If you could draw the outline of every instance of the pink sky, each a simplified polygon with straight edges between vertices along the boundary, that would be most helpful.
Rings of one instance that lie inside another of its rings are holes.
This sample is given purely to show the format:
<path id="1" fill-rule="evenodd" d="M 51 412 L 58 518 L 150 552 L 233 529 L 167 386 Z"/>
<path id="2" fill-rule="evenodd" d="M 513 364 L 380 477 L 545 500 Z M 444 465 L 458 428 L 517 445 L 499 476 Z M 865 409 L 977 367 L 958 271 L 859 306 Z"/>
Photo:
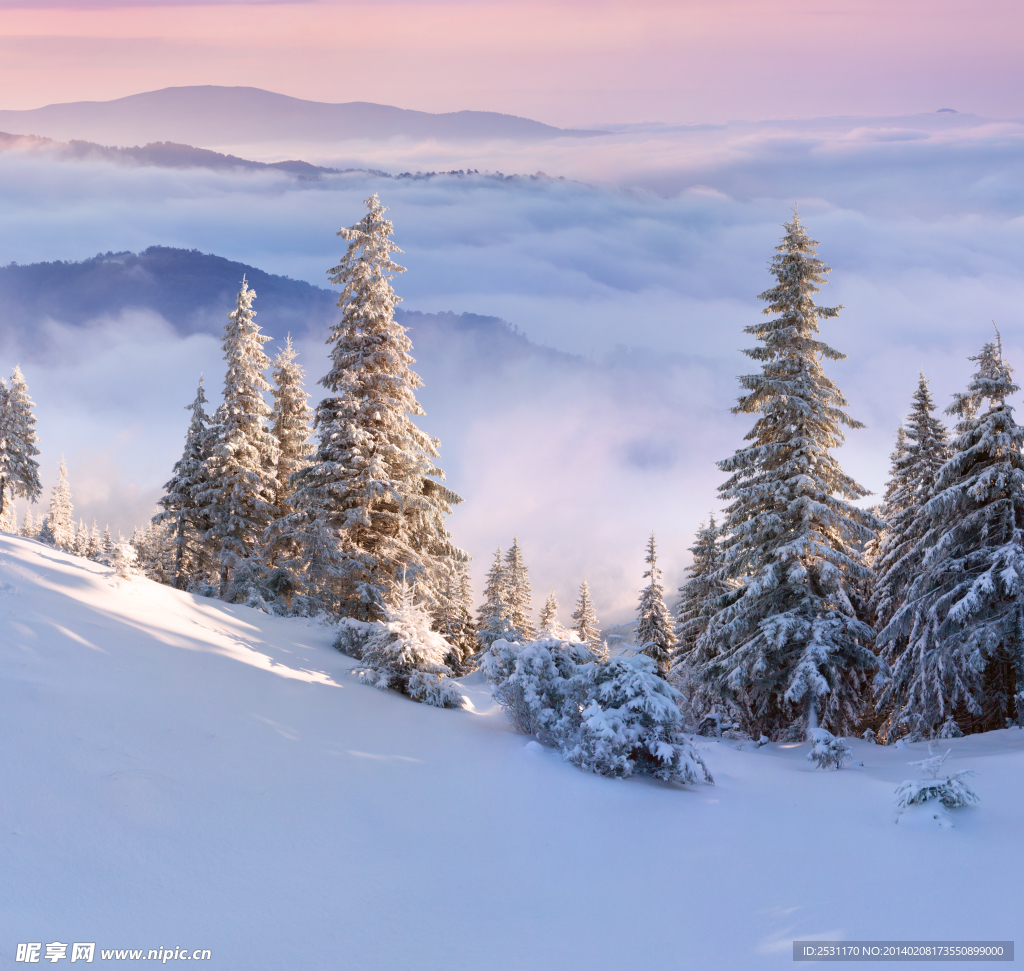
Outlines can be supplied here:
<path id="1" fill-rule="evenodd" d="M 385 2 L 121 4 L 67 0 L 60 6 L 0 0 L 0 108 L 28 108 L 54 102 L 111 98 L 171 85 L 199 84 L 252 85 L 319 101 L 367 100 L 432 111 L 487 109 L 524 115 L 559 125 L 651 120 L 678 122 L 844 113 L 867 114 L 931 111 L 944 106 L 1002 117 L 1024 115 L 1024 70 L 1019 52 L 1024 29 L 1024 5 L 1015 0 L 769 0 L 558 2 L 529 0 Z"/>

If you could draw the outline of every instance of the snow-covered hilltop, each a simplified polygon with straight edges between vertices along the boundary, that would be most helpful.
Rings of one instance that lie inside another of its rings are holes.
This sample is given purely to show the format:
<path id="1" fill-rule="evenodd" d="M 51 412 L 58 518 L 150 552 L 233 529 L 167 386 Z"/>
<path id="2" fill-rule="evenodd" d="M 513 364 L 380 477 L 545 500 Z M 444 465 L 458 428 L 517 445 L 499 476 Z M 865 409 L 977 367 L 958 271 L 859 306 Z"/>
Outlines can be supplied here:
<path id="1" fill-rule="evenodd" d="M 955 827 L 895 825 L 894 791 L 928 752 L 925 744 L 883 747 L 852 740 L 853 762 L 840 771 L 822 771 L 806 760 L 809 744 L 773 745 L 697 739 L 717 785 L 685 788 L 636 779 L 621 783 L 582 772 L 512 732 L 477 673 L 459 682 L 475 708 L 443 711 L 361 685 L 348 673 L 357 663 L 331 648 L 332 629 L 178 591 L 140 577 L 120 579 L 107 567 L 24 538 L 0 534 L 0 860 L 0 955 L 13 963 L 16 942 L 86 941 L 103 948 L 210 948 L 216 968 L 616 968 L 663 964 L 667 954 L 694 968 L 772 968 L 789 959 L 791 940 L 893 934 L 908 938 L 1008 939 L 1022 926 L 1017 903 L 992 876 L 1024 850 L 1018 816 L 1024 787 L 1024 732 L 1014 729 L 950 740 L 950 771 L 974 768 L 978 806 L 950 811 Z M 913 873 L 912 908 L 894 878 Z"/>

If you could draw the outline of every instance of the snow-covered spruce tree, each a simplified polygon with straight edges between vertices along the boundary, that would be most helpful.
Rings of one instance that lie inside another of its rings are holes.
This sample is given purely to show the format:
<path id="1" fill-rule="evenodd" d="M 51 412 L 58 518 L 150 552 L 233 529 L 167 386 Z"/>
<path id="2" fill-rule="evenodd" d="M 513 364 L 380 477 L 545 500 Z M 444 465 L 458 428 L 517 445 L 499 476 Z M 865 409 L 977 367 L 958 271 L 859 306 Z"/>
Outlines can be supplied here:
<path id="1" fill-rule="evenodd" d="M 617 657 L 595 663 L 589 647 L 574 637 L 570 640 L 542 637 L 527 644 L 497 640 L 482 656 L 481 665 L 495 698 L 517 732 L 534 735 L 544 744 L 558 746 L 566 760 L 598 774 L 616 777 L 643 774 L 687 784 L 713 781 L 692 742 L 684 735 L 680 693 L 657 674 L 655 663 L 644 654 L 629 658 Z"/>
<path id="2" fill-rule="evenodd" d="M 722 551 L 719 545 L 719 530 L 712 513 L 707 524 L 702 523 L 696 535 L 694 543 L 689 549 L 693 556 L 693 562 L 687 569 L 689 577 L 679 589 L 679 598 L 676 608 L 676 623 L 674 631 L 678 644 L 676 651 L 677 659 L 684 661 L 691 653 L 706 630 L 710 619 L 719 609 L 721 598 L 730 586 L 717 576 L 723 565 Z"/>
<path id="3" fill-rule="evenodd" d="M 682 695 L 658 674 L 654 660 L 645 655 L 639 654 L 631 658 L 615 657 L 586 668 L 587 691 L 578 715 L 579 728 L 563 744 L 563 754 L 567 761 L 601 775 L 619 777 L 639 774 L 690 785 L 713 783 L 713 779 L 695 746 L 685 734 L 680 707 Z"/>
<path id="4" fill-rule="evenodd" d="M 261 347 L 270 338 L 262 334 L 254 319 L 252 302 L 256 295 L 243 278 L 235 309 L 229 314 L 222 345 L 227 363 L 223 401 L 214 416 L 218 439 L 206 464 L 207 483 L 199 498 L 204 512 L 211 522 L 204 539 L 215 553 L 219 568 L 219 590 L 222 597 L 226 596 L 232 571 L 257 551 L 266 527 L 275 518 L 278 483 L 275 471 L 279 445 L 264 423 L 272 411 L 263 399 L 263 392 L 271 389 L 262 372 L 271 364 Z"/>
<path id="5" fill-rule="evenodd" d="M 195 584 L 208 583 L 216 566 L 204 538 L 212 525 L 203 497 L 209 488 L 209 464 L 217 436 L 204 407 L 207 403 L 201 375 L 195 398 L 187 408 L 192 416 L 187 432 L 182 456 L 174 465 L 172 478 L 164 485 L 165 495 L 158 501 L 164 511 L 153 518 L 155 522 L 169 525 L 173 532 L 173 553 L 172 584 L 179 589 L 186 589 Z"/>
<path id="6" fill-rule="evenodd" d="M 719 492 L 728 504 L 723 530 L 724 565 L 718 579 L 738 584 L 725 595 L 695 653 L 696 674 L 709 695 L 741 709 L 750 734 L 800 733 L 820 725 L 840 734 L 852 731 L 859 720 L 867 682 L 878 666 L 870 647 L 875 632 L 856 614 L 849 592 L 852 585 L 871 576 L 855 545 L 870 540 L 881 524 L 874 516 L 847 503 L 868 493 L 842 470 L 830 451 L 845 441 L 840 426 L 863 427 L 843 410 L 848 403 L 821 367 L 821 359 L 840 360 L 846 356 L 817 339 L 819 320 L 837 316 L 840 308 L 818 307 L 813 298 L 829 269 L 816 256 L 816 246 L 795 214 L 769 266 L 777 285 L 760 295 L 770 319 L 744 329 L 763 343 L 744 353 L 763 364 L 761 372 L 739 378 L 746 391 L 732 411 L 760 416 L 746 437 L 751 444 L 718 465 L 731 475 Z"/>
<path id="7" fill-rule="evenodd" d="M 500 546 L 496 552 L 494 561 L 488 573 L 484 591 L 485 600 L 479 611 L 479 618 L 477 626 L 477 639 L 481 650 L 485 650 L 498 639 L 514 641 L 519 639 L 518 634 L 513 625 L 506 574 L 506 568 L 502 558 L 502 552 Z"/>
<path id="8" fill-rule="evenodd" d="M 654 660 L 662 676 L 667 677 L 676 641 L 668 609 L 664 601 L 661 571 L 657 564 L 655 535 L 653 531 L 648 541 L 646 562 L 649 566 L 643 577 L 650 581 L 640 594 L 636 638 L 637 649 Z"/>
<path id="9" fill-rule="evenodd" d="M 19 367 L 15 366 L 12 374 L 10 388 L 0 379 L 0 516 L 4 515 L 7 503 L 14 497 L 22 497 L 34 503 L 41 493 L 37 462 L 34 457 L 39 454 L 35 430 L 34 403 L 30 398 L 25 380 Z"/>
<path id="10" fill-rule="evenodd" d="M 261 579 L 268 588 L 268 595 L 289 612 L 310 616 L 322 613 L 338 614 L 343 606 L 340 592 L 349 574 L 350 561 L 343 552 L 337 532 L 328 524 L 326 511 L 318 506 L 303 509 L 296 509 L 272 523 L 268 529 L 268 550 L 277 565 Z"/>
<path id="11" fill-rule="evenodd" d="M 876 578 L 869 607 L 879 631 L 887 625 L 903 601 L 906 586 L 919 570 L 922 551 L 920 541 L 926 529 L 926 518 L 922 508 L 933 496 L 937 474 L 951 455 L 946 426 L 933 415 L 935 405 L 926 379 L 922 371 L 913 400 L 912 410 L 898 434 L 882 510 L 885 527 L 873 565 Z M 893 646 L 885 657 L 888 662 L 894 659 Z"/>
<path id="12" fill-rule="evenodd" d="M 92 559 L 98 556 L 103 550 L 101 537 L 98 529 L 98 525 L 95 519 L 94 519 L 89 539 L 89 544 L 87 556 Z"/>
<path id="13" fill-rule="evenodd" d="M 533 639 L 536 633 L 531 619 L 532 609 L 530 584 L 528 570 L 516 535 L 513 543 L 506 553 L 504 574 L 511 622 L 515 633 L 514 639 L 526 642 Z"/>
<path id="14" fill-rule="evenodd" d="M 359 674 L 361 680 L 381 689 L 393 688 L 417 701 L 443 708 L 462 708 L 466 704 L 459 685 L 451 680 L 452 670 L 444 663 L 451 646 L 440 634 L 430 630 L 430 618 L 422 606 L 416 603 L 413 589 L 402 580 L 396 591 L 396 605 L 387 607 L 384 620 L 368 624 L 369 632 L 360 654 L 363 667 Z"/>
<path id="15" fill-rule="evenodd" d="M 74 542 L 73 508 L 70 489 L 67 479 L 67 466 L 62 456 L 57 485 L 53 488 L 44 530 L 46 534 L 44 538 L 41 532 L 40 538 L 63 550 L 72 551 Z"/>
<path id="16" fill-rule="evenodd" d="M 366 200 L 368 212 L 360 222 L 338 232 L 350 244 L 339 265 L 329 271 L 331 282 L 340 286 L 341 319 L 330 331 L 332 368 L 320 382 L 331 394 L 317 405 L 314 423 L 319 442 L 309 464 L 293 476 L 295 508 L 319 508 L 339 538 L 345 561 L 345 574 L 339 578 L 339 595 L 345 615 L 369 620 L 382 616 L 405 574 L 429 602 L 433 597 L 433 584 L 444 561 L 467 559 L 467 555 L 453 545 L 445 523 L 452 506 L 462 499 L 439 482 L 445 477 L 435 461 L 440 443 L 416 427 L 412 417 L 424 414 L 414 394 L 422 382 L 412 370 L 411 343 L 404 328 L 393 320 L 397 299 L 389 280 L 403 269 L 390 258 L 398 250 L 391 239 L 392 227 L 376 194 Z"/>
<path id="17" fill-rule="evenodd" d="M 877 640 L 890 667 L 878 706 L 888 714 L 883 730 L 887 740 L 909 731 L 931 733 L 952 718 L 965 734 L 1004 727 L 1007 719 L 1024 711 L 1024 464 L 1021 453 L 1024 429 L 1016 423 L 1006 398 L 1018 391 L 998 340 L 970 359 L 978 365 L 966 393 L 957 394 L 946 412 L 959 417 L 951 458 L 935 475 L 934 496 L 923 505 L 926 531 L 920 542 L 920 566 L 907 585 L 903 602 Z"/>
<path id="18" fill-rule="evenodd" d="M 581 584 L 579 594 L 572 617 L 574 624 L 573 629 L 581 641 L 586 644 L 594 655 L 598 657 L 604 656 L 605 650 L 601 641 L 597 618 L 590 596 L 588 583 L 585 578 Z"/>
<path id="19" fill-rule="evenodd" d="M 84 558 L 88 555 L 89 535 L 88 530 L 84 523 L 84 519 L 80 518 L 73 540 L 72 550 L 76 555 Z"/>
<path id="20" fill-rule="evenodd" d="M 474 668 L 470 658 L 477 652 L 476 630 L 472 615 L 472 593 L 468 569 L 464 562 L 453 561 L 435 586 L 435 599 L 432 612 L 432 627 L 452 646 L 444 662 L 458 675 L 468 674 Z"/>
<path id="21" fill-rule="evenodd" d="M 291 476 L 306 464 L 314 448 L 309 442 L 313 413 L 308 403 L 309 396 L 304 389 L 305 370 L 296 362 L 297 354 L 288 335 L 284 348 L 279 351 L 272 366 L 274 404 L 270 419 L 271 428 L 279 449 L 277 464 L 278 492 L 278 506 L 282 513 L 290 511 Z"/>
<path id="22" fill-rule="evenodd" d="M 35 538 L 38 534 L 38 529 L 34 521 L 31 507 L 26 509 L 21 530 L 21 536 L 28 538 Z"/>
<path id="23" fill-rule="evenodd" d="M 541 635 L 547 633 L 558 638 L 566 638 L 570 632 L 558 620 L 559 605 L 553 590 L 549 594 L 540 615 L 539 631 Z"/>

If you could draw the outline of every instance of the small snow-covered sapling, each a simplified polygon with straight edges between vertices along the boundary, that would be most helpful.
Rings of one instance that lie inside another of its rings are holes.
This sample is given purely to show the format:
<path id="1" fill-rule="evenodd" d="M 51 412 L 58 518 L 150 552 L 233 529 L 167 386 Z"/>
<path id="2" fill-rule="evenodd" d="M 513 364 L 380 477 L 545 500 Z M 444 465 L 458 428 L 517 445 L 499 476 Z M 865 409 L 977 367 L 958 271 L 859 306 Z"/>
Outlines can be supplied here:
<path id="1" fill-rule="evenodd" d="M 962 807 L 980 800 L 977 795 L 963 779 L 978 774 L 968 768 L 939 778 L 939 773 L 951 754 L 951 749 L 943 755 L 934 755 L 929 743 L 929 758 L 909 763 L 918 768 L 922 775 L 930 776 L 925 780 L 905 780 L 895 791 L 895 802 L 897 810 L 901 813 L 914 805 L 920 805 L 932 800 L 939 800 L 946 809 Z"/>
<path id="2" fill-rule="evenodd" d="M 852 753 L 844 738 L 837 738 L 825 729 L 819 728 L 809 729 L 808 737 L 813 743 L 807 758 L 823 769 L 830 767 L 837 769 L 841 768 L 843 763 Z"/>

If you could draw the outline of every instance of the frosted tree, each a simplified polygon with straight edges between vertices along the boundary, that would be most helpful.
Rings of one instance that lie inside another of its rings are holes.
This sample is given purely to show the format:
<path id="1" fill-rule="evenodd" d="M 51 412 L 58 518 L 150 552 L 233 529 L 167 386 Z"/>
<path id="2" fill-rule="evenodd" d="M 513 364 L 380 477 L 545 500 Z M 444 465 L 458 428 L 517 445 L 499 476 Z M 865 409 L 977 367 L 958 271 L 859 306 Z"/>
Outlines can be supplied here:
<path id="1" fill-rule="evenodd" d="M 469 673 L 472 666 L 469 658 L 477 651 L 476 630 L 472 614 L 472 592 L 468 568 L 464 562 L 454 561 L 436 586 L 436 594 L 432 615 L 433 627 L 452 647 L 445 662 L 457 674 Z"/>
<path id="2" fill-rule="evenodd" d="M 271 388 L 262 373 L 271 363 L 261 347 L 268 339 L 255 322 L 252 302 L 256 295 L 243 279 L 235 310 L 229 314 L 222 344 L 227 364 L 224 387 L 224 399 L 214 417 L 218 439 L 206 464 L 207 485 L 199 498 L 211 524 L 204 536 L 216 551 L 220 576 L 220 596 L 226 595 L 231 572 L 243 561 L 254 554 L 267 526 L 275 518 L 278 483 L 275 472 L 279 445 L 264 423 L 271 412 L 262 395 Z"/>
<path id="3" fill-rule="evenodd" d="M 165 493 L 158 503 L 164 510 L 153 519 L 158 523 L 168 525 L 172 531 L 173 563 L 171 583 L 179 589 L 185 589 L 195 582 L 206 582 L 215 564 L 203 539 L 212 525 L 205 497 L 210 487 L 209 465 L 216 442 L 217 430 L 210 427 L 210 419 L 205 410 L 207 400 L 200 375 L 196 398 L 186 408 L 192 416 L 187 432 L 182 456 L 174 465 L 172 478 L 164 485 Z"/>
<path id="4" fill-rule="evenodd" d="M 730 587 L 717 576 L 723 565 L 722 553 L 718 541 L 719 531 L 712 513 L 707 524 L 702 523 L 696 535 L 694 543 L 689 549 L 693 556 L 693 562 L 687 569 L 689 577 L 679 589 L 679 600 L 676 607 L 676 622 L 674 633 L 678 643 L 676 656 L 683 660 L 694 650 L 699 640 L 707 629 L 710 619 L 719 609 L 721 598 Z"/>
<path id="5" fill-rule="evenodd" d="M 923 551 L 920 541 L 926 530 L 925 504 L 932 498 L 938 473 L 950 456 L 948 434 L 944 424 L 933 416 L 935 406 L 926 378 L 921 372 L 911 412 L 899 431 L 882 512 L 885 525 L 873 566 L 876 579 L 869 607 L 880 630 L 885 627 L 903 601 L 906 586 L 918 572 Z"/>
<path id="6" fill-rule="evenodd" d="M 844 472 L 830 451 L 844 442 L 841 426 L 864 427 L 844 412 L 847 402 L 821 366 L 822 359 L 841 360 L 846 356 L 817 338 L 820 320 L 837 317 L 840 308 L 818 307 L 813 298 L 829 269 L 816 255 L 816 246 L 795 214 L 769 267 L 777 284 L 760 295 L 770 319 L 744 328 L 762 344 L 744 353 L 762 364 L 761 372 L 739 378 L 745 391 L 733 413 L 760 415 L 746 439 L 751 444 L 718 464 L 730 476 L 719 492 L 728 504 L 723 530 L 724 565 L 717 578 L 736 584 L 727 594 L 696 649 L 696 674 L 709 694 L 740 708 L 750 733 L 800 732 L 822 726 L 840 734 L 853 729 L 859 719 L 867 684 L 878 664 L 870 648 L 875 632 L 857 616 L 851 597 L 852 585 L 872 578 L 857 549 L 882 525 L 873 515 L 849 504 L 868 492 Z"/>
<path id="7" fill-rule="evenodd" d="M 113 553 L 114 545 L 111 535 L 109 525 L 106 525 L 104 531 L 102 539 L 102 548 L 101 552 L 108 555 Z"/>
<path id="8" fill-rule="evenodd" d="M 19 367 L 15 366 L 12 374 L 10 388 L 0 379 L 0 517 L 4 516 L 7 504 L 13 497 L 22 497 L 34 503 L 41 494 L 38 465 L 34 457 L 39 454 L 35 430 L 34 403 L 29 396 L 26 383 Z"/>
<path id="9" fill-rule="evenodd" d="M 296 362 L 297 355 L 289 334 L 284 348 L 280 350 L 272 365 L 274 407 L 270 419 L 271 429 L 278 445 L 277 475 L 279 485 L 278 507 L 287 510 L 291 489 L 289 483 L 293 474 L 305 465 L 314 449 L 309 442 L 313 413 L 308 403 L 309 396 L 304 389 L 305 370 Z"/>
<path id="10" fill-rule="evenodd" d="M 500 546 L 487 576 L 484 592 L 485 600 L 479 611 L 479 621 L 477 627 L 477 638 L 481 648 L 485 649 L 498 639 L 519 640 L 519 632 L 514 628 L 510 603 L 505 564 L 502 559 L 502 552 Z"/>
<path id="11" fill-rule="evenodd" d="M 71 491 L 67 479 L 67 468 L 62 456 L 57 485 L 53 488 L 45 525 L 46 536 L 39 536 L 60 549 L 69 551 L 73 550 L 75 533 L 72 514 L 73 510 Z"/>
<path id="12" fill-rule="evenodd" d="M 661 675 L 666 678 L 670 667 L 670 662 L 676 643 L 669 611 L 665 604 L 661 570 L 657 565 L 655 534 L 652 532 L 648 542 L 645 562 L 649 565 L 643 576 L 650 581 L 640 594 L 636 638 L 637 649 L 654 660 Z"/>
<path id="13" fill-rule="evenodd" d="M 1015 421 L 1007 398 L 1018 391 L 998 339 L 972 358 L 978 366 L 966 393 L 957 394 L 946 412 L 959 418 L 951 457 L 934 476 L 934 496 L 923 505 L 926 531 L 919 545 L 920 566 L 906 588 L 902 604 L 877 639 L 890 669 L 878 706 L 888 714 L 883 730 L 888 738 L 908 732 L 932 732 L 948 724 L 945 735 L 955 735 L 951 721 L 967 732 L 1002 728 L 1014 713 L 1020 719 L 1024 701 L 1024 468 L 1021 453 L 1024 431 Z"/>
<path id="14" fill-rule="evenodd" d="M 389 280 L 404 269 L 390 258 L 398 250 L 391 238 L 392 226 L 376 194 L 366 200 L 368 212 L 360 222 L 338 232 L 350 244 L 340 263 L 329 271 L 331 282 L 340 286 L 341 319 L 330 331 L 332 368 L 320 382 L 331 394 L 317 406 L 314 423 L 319 442 L 309 464 L 294 475 L 294 507 L 321 510 L 329 527 L 337 533 L 346 562 L 340 593 L 345 614 L 369 620 L 384 616 L 384 605 L 393 600 L 403 575 L 430 601 L 444 562 L 468 558 L 452 544 L 445 519 L 461 498 L 442 484 L 443 472 L 436 464 L 439 442 L 419 429 L 412 418 L 424 414 L 414 394 L 422 382 L 412 370 L 411 341 L 393 316 L 397 299 Z"/>
<path id="15" fill-rule="evenodd" d="M 339 569 L 344 574 L 344 567 L 340 560 L 340 544 L 336 537 L 332 542 L 320 533 L 325 517 L 312 509 L 295 510 L 291 503 L 293 475 L 308 462 L 313 449 L 309 441 L 313 416 L 304 387 L 305 370 L 296 362 L 297 354 L 289 336 L 274 361 L 272 372 L 274 405 L 270 420 L 271 429 L 279 448 L 277 464 L 277 517 L 268 526 L 264 538 L 264 553 L 269 567 L 276 570 L 289 587 L 302 585 L 300 574 L 286 576 L 279 571 L 291 571 L 305 559 L 322 562 L 326 540 L 331 548 L 332 570 Z M 311 541 L 312 547 L 304 552 L 297 544 Z M 321 595 L 327 592 L 316 585 L 319 592 L 314 595 L 326 607 Z M 341 574 L 332 581 L 332 587 L 337 587 L 341 578 Z M 332 595 L 329 600 L 336 603 L 337 597 Z"/>
<path id="16" fill-rule="evenodd" d="M 21 536 L 28 538 L 35 538 L 38 534 L 38 529 L 33 519 L 33 514 L 30 507 L 26 509 L 21 530 Z"/>
<path id="17" fill-rule="evenodd" d="M 540 615 L 539 628 L 541 632 L 552 632 L 559 634 L 564 629 L 558 620 L 558 612 L 559 606 L 553 589 L 549 594 Z"/>
<path id="18" fill-rule="evenodd" d="M 504 575 L 511 621 L 517 640 L 524 641 L 532 640 L 536 633 L 531 618 L 532 610 L 530 581 L 517 535 L 505 556 Z"/>
<path id="19" fill-rule="evenodd" d="M 88 529 L 85 524 L 84 519 L 80 518 L 75 534 L 73 544 L 72 550 L 76 555 L 84 558 L 88 555 L 89 541 L 89 534 Z"/>
<path id="20" fill-rule="evenodd" d="M 591 598 L 587 582 L 585 578 L 581 583 L 579 595 L 572 617 L 574 624 L 573 629 L 583 643 L 587 644 L 594 654 L 599 655 L 604 653 L 598 622 Z"/>
<path id="21" fill-rule="evenodd" d="M 98 529 L 98 525 L 95 519 L 94 520 L 89 539 L 89 543 L 87 555 L 90 558 L 94 558 L 100 554 L 103 550 L 101 536 Z"/>

